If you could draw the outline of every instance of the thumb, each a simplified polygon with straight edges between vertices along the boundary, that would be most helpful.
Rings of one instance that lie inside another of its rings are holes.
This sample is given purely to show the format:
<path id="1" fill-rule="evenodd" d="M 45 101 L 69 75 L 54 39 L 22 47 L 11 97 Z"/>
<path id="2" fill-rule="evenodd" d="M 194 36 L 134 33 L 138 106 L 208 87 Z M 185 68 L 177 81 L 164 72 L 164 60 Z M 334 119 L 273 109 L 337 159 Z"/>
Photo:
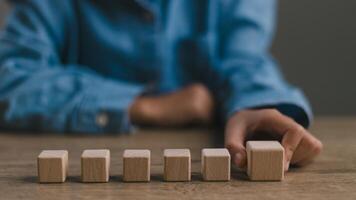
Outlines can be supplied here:
<path id="1" fill-rule="evenodd" d="M 229 151 L 231 155 L 232 161 L 235 165 L 241 168 L 245 168 L 246 166 L 247 160 L 246 156 L 247 158 L 244 142 L 245 144 L 246 131 L 247 127 L 246 124 L 243 119 L 239 120 L 239 119 L 232 117 L 228 122 L 226 127 L 225 136 L 225 146 Z"/>

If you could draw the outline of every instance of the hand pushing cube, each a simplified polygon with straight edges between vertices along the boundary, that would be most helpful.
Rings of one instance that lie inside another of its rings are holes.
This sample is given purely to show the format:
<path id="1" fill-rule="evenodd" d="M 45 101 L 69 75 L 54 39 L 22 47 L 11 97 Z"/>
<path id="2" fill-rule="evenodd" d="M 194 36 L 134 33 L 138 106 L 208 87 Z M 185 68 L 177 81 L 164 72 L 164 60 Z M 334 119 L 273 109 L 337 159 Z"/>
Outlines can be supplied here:
<path id="1" fill-rule="evenodd" d="M 167 149 L 165 150 L 164 151 L 164 180 L 167 181 L 190 181 L 191 179 L 191 157 L 190 150 L 188 149 Z"/>
<path id="2" fill-rule="evenodd" d="M 81 159 L 82 181 L 83 182 L 107 182 L 109 181 L 110 159 L 110 151 L 105 149 L 101 149 L 103 150 L 85 150 L 82 154 Z"/>
<path id="3" fill-rule="evenodd" d="M 247 161 L 247 173 L 251 180 L 258 181 L 276 181 L 283 180 L 284 176 L 284 149 L 280 143 L 276 141 L 248 141 L 246 145 L 248 163 Z"/>
<path id="4" fill-rule="evenodd" d="M 123 154 L 123 180 L 126 182 L 137 182 L 141 181 L 146 182 L 150 181 L 150 150 L 125 150 Z"/>
<path id="5" fill-rule="evenodd" d="M 203 179 L 206 181 L 229 181 L 230 179 L 230 155 L 227 149 L 223 148 L 207 148 L 202 150 L 202 171 Z"/>
<path id="6" fill-rule="evenodd" d="M 60 183 L 65 181 L 68 169 L 68 152 L 65 150 L 45 150 L 40 153 L 40 154 L 37 159 L 38 171 L 39 182 L 42 183 Z"/>

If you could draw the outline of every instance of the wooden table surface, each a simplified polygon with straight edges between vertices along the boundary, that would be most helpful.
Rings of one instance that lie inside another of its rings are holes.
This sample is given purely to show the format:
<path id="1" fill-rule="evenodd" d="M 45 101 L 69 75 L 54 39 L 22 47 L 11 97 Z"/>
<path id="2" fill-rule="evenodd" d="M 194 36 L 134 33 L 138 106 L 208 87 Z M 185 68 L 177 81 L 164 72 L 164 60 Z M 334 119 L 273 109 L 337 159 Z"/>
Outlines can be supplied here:
<path id="1" fill-rule="evenodd" d="M 202 148 L 218 146 L 221 139 L 215 135 L 222 134 L 207 130 L 186 130 L 182 131 L 162 130 L 146 130 L 130 136 L 69 136 L 0 133 L 0 199 L 77 199 L 211 199 L 304 199 L 339 199 L 356 199 L 356 118 L 325 118 L 317 118 L 311 131 L 323 141 L 325 147 L 322 155 L 312 164 L 304 168 L 293 169 L 287 173 L 284 182 L 252 182 L 248 181 L 245 173 L 236 169 L 232 170 L 232 180 L 228 182 L 202 182 L 200 174 L 200 152 Z M 66 182 L 62 184 L 37 184 L 37 178 L 36 157 L 42 149 L 67 149 L 69 153 L 69 176 Z M 103 183 L 85 184 L 80 182 L 80 156 L 83 150 L 89 148 L 109 148 L 111 152 L 111 178 L 109 183 Z M 148 183 L 122 183 L 122 151 L 127 148 L 147 148 L 152 150 L 152 180 Z M 162 181 L 162 153 L 164 148 L 190 148 L 192 155 L 192 182 L 180 182 L 174 183 Z"/>

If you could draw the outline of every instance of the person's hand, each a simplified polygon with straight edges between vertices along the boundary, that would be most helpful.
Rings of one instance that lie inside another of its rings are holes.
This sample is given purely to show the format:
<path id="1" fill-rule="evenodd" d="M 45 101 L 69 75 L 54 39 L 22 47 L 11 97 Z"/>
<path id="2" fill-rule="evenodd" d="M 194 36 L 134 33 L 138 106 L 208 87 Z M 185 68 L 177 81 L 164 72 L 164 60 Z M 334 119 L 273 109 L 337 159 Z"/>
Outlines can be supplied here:
<path id="1" fill-rule="evenodd" d="M 214 110 L 214 100 L 208 89 L 202 84 L 197 83 L 195 84 L 189 85 L 179 90 L 170 93 L 157 96 L 146 96 L 138 97 L 129 108 L 129 115 L 132 122 L 141 125 L 147 125 L 175 127 L 193 124 L 209 124 L 213 120 Z"/>
<path id="2" fill-rule="evenodd" d="M 226 126 L 225 139 L 225 145 L 231 154 L 232 160 L 239 168 L 246 168 L 247 157 L 245 147 L 245 141 L 253 139 L 269 139 L 280 140 L 282 145 L 285 149 L 285 170 L 288 170 L 290 164 L 299 166 L 303 166 L 311 162 L 321 151 L 323 146 L 321 142 L 295 121 L 279 112 L 275 109 L 261 109 L 257 110 L 246 110 L 238 112 L 229 119 Z"/>

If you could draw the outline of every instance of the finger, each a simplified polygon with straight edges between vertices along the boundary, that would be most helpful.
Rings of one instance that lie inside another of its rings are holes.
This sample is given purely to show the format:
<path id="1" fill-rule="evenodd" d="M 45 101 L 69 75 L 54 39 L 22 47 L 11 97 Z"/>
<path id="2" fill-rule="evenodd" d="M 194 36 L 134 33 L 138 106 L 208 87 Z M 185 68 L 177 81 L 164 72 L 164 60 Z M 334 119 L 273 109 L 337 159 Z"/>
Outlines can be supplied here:
<path id="1" fill-rule="evenodd" d="M 307 159 L 310 155 L 309 148 L 307 143 L 308 143 L 304 137 L 301 141 L 299 145 L 295 151 L 294 152 L 291 160 L 291 164 L 294 165 L 298 162 Z"/>
<path id="2" fill-rule="evenodd" d="M 303 137 L 304 131 L 302 127 L 301 126 L 299 127 L 294 127 L 289 129 L 283 137 L 282 142 L 282 146 L 284 147 L 285 151 L 285 170 L 287 171 L 289 168 L 290 163 L 293 155 L 294 153 L 297 149 L 299 144 Z"/>
<path id="3" fill-rule="evenodd" d="M 275 110 L 268 110 L 270 111 L 260 117 L 259 121 L 256 126 L 254 131 L 266 131 L 275 133 L 281 135 L 282 139 L 281 143 L 285 150 L 285 160 L 284 162 L 285 170 L 288 170 L 290 162 L 294 152 L 297 148 L 303 137 L 306 132 L 306 130 L 292 119 L 286 116 Z"/>
<path id="4" fill-rule="evenodd" d="M 245 119 L 231 118 L 233 119 L 230 119 L 227 125 L 225 135 L 225 146 L 229 151 L 231 155 L 232 160 L 235 165 L 241 168 L 245 168 L 247 163 L 246 158 L 246 154 L 244 142 L 245 142 L 246 132 L 247 127 Z"/>
<path id="5" fill-rule="evenodd" d="M 303 166 L 310 163 L 317 155 L 319 155 L 322 150 L 323 146 L 321 142 L 316 138 L 308 132 L 303 138 L 300 144 L 294 154 L 292 158 L 291 163 L 299 166 Z"/>

